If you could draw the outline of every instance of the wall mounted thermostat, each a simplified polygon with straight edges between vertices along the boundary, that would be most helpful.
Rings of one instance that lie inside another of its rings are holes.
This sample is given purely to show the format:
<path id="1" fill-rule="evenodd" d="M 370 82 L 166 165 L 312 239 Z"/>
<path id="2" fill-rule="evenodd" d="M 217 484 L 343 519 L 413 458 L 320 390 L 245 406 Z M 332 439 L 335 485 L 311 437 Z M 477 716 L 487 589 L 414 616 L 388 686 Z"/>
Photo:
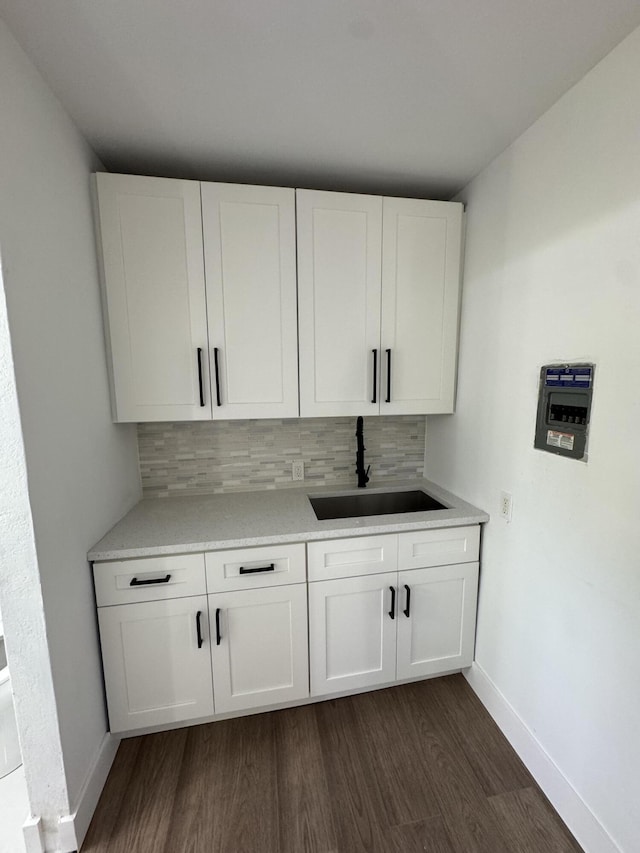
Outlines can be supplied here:
<path id="1" fill-rule="evenodd" d="M 543 450 L 576 459 L 585 459 L 592 399 L 595 365 L 583 363 L 567 364 L 546 365 L 541 368 L 534 447 Z"/>

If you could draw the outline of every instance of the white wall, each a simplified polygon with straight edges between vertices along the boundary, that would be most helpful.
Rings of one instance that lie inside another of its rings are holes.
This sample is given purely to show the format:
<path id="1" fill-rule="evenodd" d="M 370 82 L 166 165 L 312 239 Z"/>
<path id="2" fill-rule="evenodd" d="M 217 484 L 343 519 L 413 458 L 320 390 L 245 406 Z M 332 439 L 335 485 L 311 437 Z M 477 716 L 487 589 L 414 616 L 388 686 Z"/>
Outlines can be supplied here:
<path id="1" fill-rule="evenodd" d="M 457 414 L 429 420 L 426 475 L 492 513 L 484 535 L 476 660 L 618 845 L 629 853 L 639 849 L 640 821 L 640 437 L 640 29 L 617 48 L 463 191 L 468 213 Z M 597 364 L 588 465 L 533 449 L 538 373 L 542 363 L 565 360 L 591 360 Z M 513 493 L 513 520 L 509 525 L 498 517 L 501 489 Z"/>
<path id="2" fill-rule="evenodd" d="M 0 101 L 2 105 L 2 144 L 0 162 L 0 248 L 27 468 L 29 498 L 35 536 L 35 552 L 23 494 L 19 498 L 21 556 L 16 568 L 12 555 L 4 553 L 2 603 L 32 810 L 51 821 L 64 810 L 73 810 L 106 731 L 92 584 L 85 551 L 140 497 L 134 427 L 111 425 L 88 177 L 98 162 L 60 105 L 4 25 L 0 21 Z M 5 423 L 11 422 L 15 444 L 15 413 L 8 412 Z M 7 464 L 20 468 L 15 456 Z"/>
<path id="3" fill-rule="evenodd" d="M 38 568 L 28 491 L 26 465 L 18 406 L 2 276 L 0 271 L 0 603 L 4 608 L 4 626 L 13 687 L 23 730 L 22 747 L 32 780 L 45 773 L 49 781 L 48 798 L 62 811 L 68 803 L 52 681 L 47 648 L 43 608 L 38 579 Z M 17 814 L 12 825 L 19 827 L 29 815 L 26 802 L 21 814 Z M 37 735 L 32 739 L 27 733 L 27 725 Z M 3 827 L 0 825 L 0 849 L 3 841 Z"/>

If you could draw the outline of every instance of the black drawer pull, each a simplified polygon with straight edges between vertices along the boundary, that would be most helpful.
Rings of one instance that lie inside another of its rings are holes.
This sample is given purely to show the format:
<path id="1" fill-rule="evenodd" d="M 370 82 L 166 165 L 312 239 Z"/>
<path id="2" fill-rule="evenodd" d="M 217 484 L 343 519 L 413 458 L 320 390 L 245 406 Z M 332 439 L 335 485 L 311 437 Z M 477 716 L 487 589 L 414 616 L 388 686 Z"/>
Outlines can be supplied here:
<path id="1" fill-rule="evenodd" d="M 387 359 L 387 393 L 385 402 L 391 402 L 391 349 L 386 349 Z"/>
<path id="2" fill-rule="evenodd" d="M 157 578 L 141 580 L 138 580 L 137 577 L 133 577 L 130 582 L 130 586 L 137 586 L 167 583 L 170 581 L 171 575 L 167 574 L 164 578 Z"/>
<path id="3" fill-rule="evenodd" d="M 214 347 L 214 369 L 216 389 L 216 403 L 219 408 L 222 405 L 221 400 L 220 382 L 219 369 L 219 362 L 218 357 L 219 349 Z"/>
<path id="4" fill-rule="evenodd" d="M 197 348 L 198 373 L 199 391 L 199 395 L 200 407 L 205 407 L 204 393 L 203 378 L 202 355 L 202 348 Z"/>
<path id="5" fill-rule="evenodd" d="M 221 643 L 220 615 L 222 609 L 218 608 L 217 607 L 215 616 L 216 630 L 216 644 L 218 647 Z"/>
<path id="6" fill-rule="evenodd" d="M 240 575 L 255 573 L 270 572 L 275 570 L 275 563 L 268 564 L 270 565 L 260 567 L 246 568 L 242 566 L 239 569 L 239 573 Z"/>
<path id="7" fill-rule="evenodd" d="M 409 585 L 405 584 L 404 587 L 406 591 L 406 606 L 403 611 L 404 615 L 408 618 L 410 617 L 410 601 L 411 591 Z"/>
<path id="8" fill-rule="evenodd" d="M 389 588 L 391 592 L 391 608 L 388 615 L 389 615 L 391 619 L 395 619 L 395 614 L 396 592 L 395 587 L 391 586 Z"/>
<path id="9" fill-rule="evenodd" d="M 373 357 L 373 391 L 371 403 L 374 404 L 377 402 L 377 359 L 378 353 L 377 349 L 372 349 Z"/>
<path id="10" fill-rule="evenodd" d="M 204 641 L 203 640 L 201 629 L 201 620 L 202 612 L 198 611 L 196 614 L 197 641 L 197 646 L 199 650 L 202 646 Z"/>

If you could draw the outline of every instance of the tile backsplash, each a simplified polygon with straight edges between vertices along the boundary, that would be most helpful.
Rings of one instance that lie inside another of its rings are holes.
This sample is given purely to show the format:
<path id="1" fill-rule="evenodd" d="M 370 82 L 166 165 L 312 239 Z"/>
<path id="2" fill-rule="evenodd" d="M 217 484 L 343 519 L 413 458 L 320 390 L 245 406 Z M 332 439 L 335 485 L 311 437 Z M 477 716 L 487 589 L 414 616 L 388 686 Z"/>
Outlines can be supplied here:
<path id="1" fill-rule="evenodd" d="M 196 422 L 148 423 L 138 425 L 139 460 L 144 497 L 162 497 L 302 486 L 301 482 L 292 482 L 292 460 L 303 459 L 306 486 L 355 484 L 356 417 Z M 371 466 L 371 479 L 423 476 L 426 416 L 378 416 L 364 419 L 365 463 Z"/>

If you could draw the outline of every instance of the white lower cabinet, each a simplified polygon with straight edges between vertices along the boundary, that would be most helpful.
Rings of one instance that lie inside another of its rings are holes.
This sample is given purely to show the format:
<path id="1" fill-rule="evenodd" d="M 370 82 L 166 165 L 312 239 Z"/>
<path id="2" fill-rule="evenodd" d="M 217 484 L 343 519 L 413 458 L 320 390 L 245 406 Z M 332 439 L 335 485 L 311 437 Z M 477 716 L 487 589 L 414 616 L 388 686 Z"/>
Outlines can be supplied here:
<path id="1" fill-rule="evenodd" d="M 473 657 L 478 564 L 471 563 L 386 574 L 354 577 L 313 583 L 309 586 L 310 657 L 311 695 L 318 696 L 411 678 L 417 678 L 455 670 L 470 665 Z"/>
<path id="2" fill-rule="evenodd" d="M 302 699 L 309 695 L 307 640 L 307 615 L 306 584 L 295 584 L 214 594 L 209 596 L 209 610 L 212 633 L 212 659 L 216 714 Z"/>
<path id="3" fill-rule="evenodd" d="M 309 642 L 311 695 L 318 696 L 454 671 L 470 665 L 473 658 L 478 578 L 479 526 L 475 525 L 460 528 L 434 529 L 405 533 L 316 542 L 308 544 L 309 576 Z M 383 565 L 388 571 L 378 573 Z"/>
<path id="4" fill-rule="evenodd" d="M 251 710 L 299 702 L 308 698 L 343 693 L 455 671 L 472 664 L 478 579 L 479 527 L 472 526 L 320 541 L 307 544 L 293 543 L 195 554 L 114 561 L 93 565 L 110 728 L 113 733 L 127 733 Z"/>
<path id="5" fill-rule="evenodd" d="M 470 666 L 473 658 L 478 578 L 478 562 L 398 572 L 397 645 L 397 679 L 419 678 Z"/>
<path id="6" fill-rule="evenodd" d="M 151 726 L 169 724 L 211 715 L 214 709 L 210 660 L 209 629 L 206 595 L 103 607 L 98 608 L 104 674 L 111 731 L 115 733 Z"/>
<path id="7" fill-rule="evenodd" d="M 354 577 L 311 583 L 309 589 L 310 657 L 311 695 L 321 695 L 345 690 L 362 688 L 394 680 L 396 668 L 396 641 L 395 622 L 390 619 L 391 599 L 395 594 L 396 572 Z"/>

